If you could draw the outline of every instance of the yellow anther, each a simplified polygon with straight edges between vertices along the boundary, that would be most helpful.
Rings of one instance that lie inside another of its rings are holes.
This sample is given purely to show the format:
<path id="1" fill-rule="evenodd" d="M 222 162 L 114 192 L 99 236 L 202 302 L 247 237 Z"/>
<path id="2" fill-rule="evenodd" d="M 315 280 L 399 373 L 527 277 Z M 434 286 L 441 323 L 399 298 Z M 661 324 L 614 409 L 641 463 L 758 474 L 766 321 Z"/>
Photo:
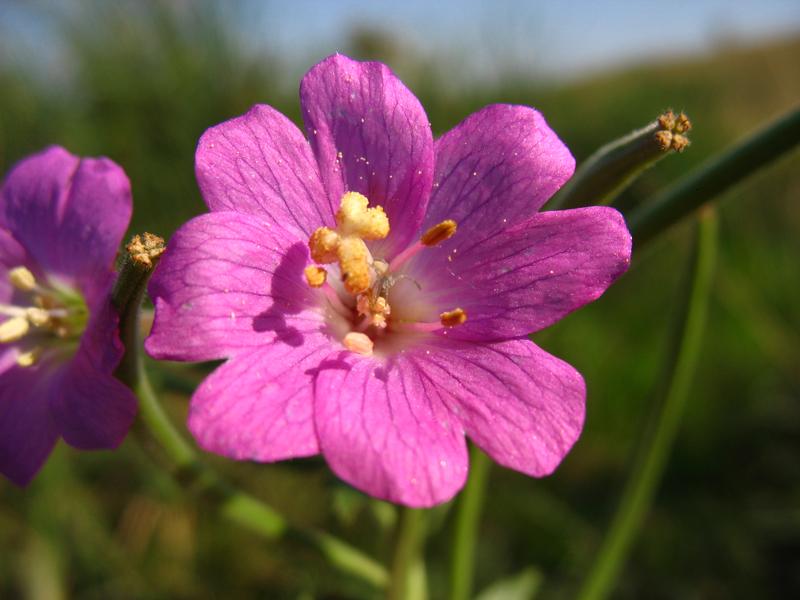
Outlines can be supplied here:
<path id="1" fill-rule="evenodd" d="M 384 239 L 388 234 L 390 229 L 388 217 L 381 206 L 368 207 L 369 201 L 365 196 L 356 192 L 348 192 L 342 197 L 340 207 L 335 216 L 340 234 L 344 236 L 355 235 L 363 239 L 370 240 Z"/>
<path id="2" fill-rule="evenodd" d="M 357 299 L 356 308 L 359 315 L 367 316 L 371 314 L 371 300 L 368 294 L 360 294 Z"/>
<path id="3" fill-rule="evenodd" d="M 19 354 L 16 360 L 17 364 L 21 367 L 29 367 L 33 365 L 37 362 L 41 355 L 41 348 L 37 347 L 30 351 Z"/>
<path id="4" fill-rule="evenodd" d="M 8 277 L 12 285 L 16 288 L 22 291 L 30 291 L 34 289 L 36 285 L 36 281 L 35 277 L 30 270 L 23 266 L 12 268 L 8 273 Z"/>
<path id="5" fill-rule="evenodd" d="M 377 259 L 373 261 L 372 266 L 375 272 L 378 277 L 382 277 L 387 274 L 389 269 L 389 265 L 385 260 Z"/>
<path id="6" fill-rule="evenodd" d="M 374 297 L 371 291 L 369 293 L 358 295 L 356 307 L 358 314 L 369 317 L 369 324 L 384 329 L 387 325 L 387 321 L 386 317 L 391 313 L 391 308 L 386 298 L 381 296 Z"/>
<path id="7" fill-rule="evenodd" d="M 658 123 L 661 129 L 670 131 L 673 130 L 676 124 L 676 118 L 672 110 L 669 110 L 664 113 L 658 117 Z"/>
<path id="8" fill-rule="evenodd" d="M 358 332 L 350 332 L 343 337 L 343 344 L 346 349 L 352 352 L 365 356 L 372 356 L 374 345 L 371 339 L 366 334 Z"/>
<path id="9" fill-rule="evenodd" d="M 430 228 L 421 236 L 420 241 L 424 246 L 435 246 L 448 239 L 456 233 L 457 225 L 455 221 L 448 219 Z"/>
<path id="10" fill-rule="evenodd" d="M 50 315 L 47 310 L 41 308 L 31 307 L 26 309 L 26 316 L 29 322 L 35 326 L 40 327 L 50 322 Z"/>
<path id="11" fill-rule="evenodd" d="M 658 145 L 661 150 L 666 151 L 670 149 L 673 139 L 673 135 L 671 131 L 664 130 L 658 131 L 653 135 Z"/>
<path id="12" fill-rule="evenodd" d="M 463 309 L 459 308 L 454 309 L 440 314 L 440 321 L 443 326 L 448 327 L 454 327 L 463 324 L 467 319 L 467 314 Z"/>
<path id="13" fill-rule="evenodd" d="M 7 343 L 17 341 L 26 335 L 29 329 L 29 323 L 27 318 L 20 316 L 11 318 L 0 324 L 0 343 Z"/>
<path id="14" fill-rule="evenodd" d="M 690 143 L 689 139 L 685 136 L 680 134 L 674 134 L 673 136 L 671 145 L 672 149 L 678 152 L 682 152 Z"/>
<path id="15" fill-rule="evenodd" d="M 371 285 L 369 260 L 370 254 L 363 240 L 357 237 L 350 236 L 341 239 L 337 248 L 337 253 L 343 281 L 345 287 L 348 292 L 355 295 L 365 292 Z"/>
<path id="16" fill-rule="evenodd" d="M 340 240 L 339 234 L 327 227 L 319 227 L 311 236 L 309 240 L 309 246 L 312 258 L 317 263 L 326 264 L 333 263 L 338 259 L 336 253 Z"/>
<path id="17" fill-rule="evenodd" d="M 305 268 L 304 273 L 308 285 L 314 288 L 318 288 L 325 284 L 327 275 L 327 273 L 324 268 L 315 265 L 311 265 Z"/>
<path id="18" fill-rule="evenodd" d="M 682 112 L 678 117 L 674 128 L 675 132 L 680 133 L 684 133 L 690 131 L 692 127 L 692 125 L 688 117 Z"/>

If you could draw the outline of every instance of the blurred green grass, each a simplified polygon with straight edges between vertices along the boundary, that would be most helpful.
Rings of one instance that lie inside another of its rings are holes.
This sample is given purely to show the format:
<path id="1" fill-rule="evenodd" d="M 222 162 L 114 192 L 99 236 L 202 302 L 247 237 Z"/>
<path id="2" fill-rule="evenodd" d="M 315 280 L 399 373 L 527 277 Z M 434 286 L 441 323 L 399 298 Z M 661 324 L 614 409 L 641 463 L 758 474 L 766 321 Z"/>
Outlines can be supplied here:
<path id="1" fill-rule="evenodd" d="M 796 153 L 729 193 L 722 211 L 721 255 L 704 352 L 690 405 L 660 492 L 616 593 L 618 598 L 782 598 L 800 594 L 800 313 L 796 299 L 800 290 L 800 171 Z M 246 55 L 212 3 L 179 12 L 158 1 L 139 4 L 91 3 L 93 19 L 67 12 L 49 16 L 66 48 L 67 82 L 54 82 L 0 59 L 0 169 L 52 142 L 62 144 L 78 154 L 106 154 L 124 166 L 132 181 L 136 211 L 131 229 L 167 234 L 204 208 L 193 178 L 193 148 L 204 129 L 263 101 L 299 120 L 296 83 L 286 81 L 287 57 Z M 0 481 L 0 598 L 369 598 L 370 590 L 335 573 L 312 552 L 292 545 L 273 546 L 217 520 L 212 512 L 179 489 L 131 440 L 117 453 L 80 454 L 61 446 L 37 480 L 24 492 Z M 545 576 L 540 598 L 568 598 L 591 561 L 616 502 L 640 434 L 659 371 L 688 240 L 687 226 L 678 227 L 644 252 L 630 272 L 599 301 L 535 337 L 538 343 L 576 366 L 586 377 L 589 395 L 585 434 L 554 477 L 536 481 L 495 466 L 476 563 L 476 590 L 535 565 Z M 626 193 L 627 205 L 639 203 L 708 157 L 795 105 L 800 96 L 799 37 L 601 73 L 563 85 L 507 77 L 501 84 L 455 89 L 445 81 L 448 65 L 425 62 L 377 34 L 358 33 L 347 50 L 353 57 L 386 59 L 423 102 L 435 132 L 441 133 L 487 103 L 510 102 L 537 106 L 580 161 L 600 145 L 647 122 L 666 107 L 687 111 L 695 124 L 690 150 L 659 163 Z M 268 466 L 212 461 L 298 522 L 331 529 L 384 561 L 391 557 L 395 508 L 369 500 L 335 480 L 320 459 Z M 428 554 L 433 599 L 444 595 L 451 530 L 446 507 L 439 509 Z M 179 423 L 186 413 L 186 382 L 199 381 L 206 367 L 171 366 L 157 375 L 168 387 L 167 404 Z"/>

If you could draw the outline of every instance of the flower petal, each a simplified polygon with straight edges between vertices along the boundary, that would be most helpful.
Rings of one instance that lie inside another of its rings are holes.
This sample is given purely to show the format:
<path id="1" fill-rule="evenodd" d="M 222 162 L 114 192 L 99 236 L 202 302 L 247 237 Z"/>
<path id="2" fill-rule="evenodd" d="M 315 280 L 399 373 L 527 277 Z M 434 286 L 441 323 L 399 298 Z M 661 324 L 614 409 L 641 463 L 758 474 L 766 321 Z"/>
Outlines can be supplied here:
<path id="1" fill-rule="evenodd" d="M 59 276 L 69 282 L 80 281 L 89 302 L 97 291 L 96 280 L 102 289 L 107 283 L 121 239 L 129 223 L 132 207 L 130 184 L 123 170 L 111 160 L 104 158 L 79 158 L 59 147 L 51 147 L 18 163 L 7 177 L 2 190 L 3 199 L 0 220 L 47 274 Z"/>
<path id="2" fill-rule="evenodd" d="M 576 441 L 582 429 L 585 412 L 585 385 L 580 374 L 568 364 L 545 352 L 526 338 L 490 344 L 479 344 L 451 341 L 430 348 L 429 353 L 416 352 L 420 368 L 431 387 L 437 389 L 463 425 L 469 438 L 501 465 L 538 477 L 550 474 L 558 465 Z"/>
<path id="3" fill-rule="evenodd" d="M 269 106 L 256 105 L 245 115 L 232 119 L 207 130 L 199 141 L 195 161 L 196 176 L 204 199 L 212 211 L 233 211 L 255 215 L 263 222 L 297 229 L 308 236 L 318 227 L 332 225 L 335 207 L 330 206 L 323 190 L 318 168 L 308 143 L 300 131 L 288 118 Z"/>
<path id="4" fill-rule="evenodd" d="M 462 428 L 440 400 L 441 389 L 430 384 L 417 367 L 403 355 L 396 356 L 383 366 L 371 359 L 360 359 L 348 355 L 323 362 L 316 382 L 315 395 L 315 419 L 321 450 L 333 471 L 347 482 L 373 496 L 415 507 L 426 507 L 449 500 L 464 484 L 468 469 L 466 446 Z"/>
<path id="5" fill-rule="evenodd" d="M 9 280 L 8 274 L 13 268 L 21 266 L 29 266 L 30 260 L 25 250 L 7 230 L 0 228 L 0 302 L 4 303 L 8 303 L 16 291 Z"/>
<path id="6" fill-rule="evenodd" d="M 429 302 L 443 311 L 458 306 L 466 311 L 468 318 L 465 324 L 449 331 L 448 336 L 462 339 L 485 340 L 515 337 L 539 330 L 550 325 L 576 309 L 598 298 L 630 266 L 631 238 L 621 214 L 607 206 L 539 213 L 527 222 L 505 231 L 477 239 L 461 238 L 420 254 L 414 271 L 425 272 L 430 285 Z"/>
<path id="7" fill-rule="evenodd" d="M 330 341 L 320 334 L 307 338 L 301 346 L 293 346 L 277 341 L 252 352 L 237 356 L 216 369 L 201 385 L 192 397 L 188 426 L 201 447 L 208 451 L 236 459 L 249 459 L 268 462 L 313 455 L 319 452 L 313 417 L 313 375 L 321 360 L 330 353 Z"/>
<path id="8" fill-rule="evenodd" d="M 446 219 L 454 219 L 459 226 L 455 239 L 490 235 L 529 218 L 572 176 L 575 163 L 568 149 L 549 127 L 540 113 L 530 107 L 509 105 L 491 105 L 468 117 L 436 142 L 434 188 L 424 226 L 428 228 Z"/>
<path id="9" fill-rule="evenodd" d="M 305 281 L 303 271 L 308 262 L 308 248 L 295 235 L 272 223 L 249 215 L 231 212 L 216 212 L 197 217 L 181 227 L 172 238 L 149 285 L 149 293 L 156 307 L 153 329 L 145 344 L 148 353 L 158 359 L 207 360 L 228 357 L 268 344 L 277 338 L 291 345 L 302 345 L 305 333 L 320 328 L 323 316 L 307 309 L 317 306 L 317 297 Z"/>
<path id="10" fill-rule="evenodd" d="M 52 395 L 58 386 L 59 375 L 47 376 L 40 367 L 21 368 L 14 366 L 0 374 L 0 472 L 16 484 L 22 486 L 27 485 L 44 463 L 52 450 L 58 438 L 58 429 L 50 414 L 49 407 Z"/>
<path id="11" fill-rule="evenodd" d="M 425 213 L 433 176 L 433 138 L 426 114 L 418 100 L 385 65 L 375 62 L 359 62 L 335 54 L 312 68 L 301 82 L 300 97 L 306 131 L 317 158 L 330 204 L 337 207 L 344 191 L 356 191 L 366 196 L 372 205 L 381 205 L 389 217 L 391 232 L 385 241 L 372 243 L 374 255 L 389 258 L 406 247 L 418 232 Z"/>
<path id="12" fill-rule="evenodd" d="M 110 295 L 106 295 L 105 304 L 97 307 L 81 340 L 81 344 L 78 351 L 65 369 L 61 383 L 51 402 L 52 414 L 65 441 L 74 447 L 88 450 L 114 448 L 121 443 L 132 425 L 137 411 L 137 401 L 131 390 L 112 376 L 124 353 L 124 348 L 119 338 L 118 325 L 119 319 L 109 300 Z"/>

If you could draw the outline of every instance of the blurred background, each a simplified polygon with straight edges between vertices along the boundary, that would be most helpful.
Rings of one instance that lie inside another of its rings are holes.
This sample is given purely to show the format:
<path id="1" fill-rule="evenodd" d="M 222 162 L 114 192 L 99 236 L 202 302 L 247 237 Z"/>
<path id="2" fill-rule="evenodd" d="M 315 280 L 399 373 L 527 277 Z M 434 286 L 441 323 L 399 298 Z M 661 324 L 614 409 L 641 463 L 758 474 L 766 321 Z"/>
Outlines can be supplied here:
<path id="1" fill-rule="evenodd" d="M 77 1 L 0 0 L 0 171 L 6 173 L 16 160 L 54 142 L 82 155 L 108 155 L 125 168 L 133 183 L 135 211 L 131 232 L 148 230 L 168 237 L 183 221 L 205 210 L 193 179 L 193 148 L 205 128 L 242 113 L 256 102 L 268 103 L 299 122 L 298 83 L 305 70 L 334 51 L 388 63 L 421 100 L 437 135 L 489 102 L 519 103 L 538 107 L 581 163 L 595 148 L 652 120 L 666 108 L 687 111 L 695 125 L 689 150 L 660 162 L 626 192 L 625 204 L 638 204 L 718 151 L 795 106 L 800 98 L 800 4 L 796 0 L 633 2 L 456 1 L 358 2 Z M 701 362 L 681 429 L 653 509 L 641 530 L 614 598 L 800 598 L 800 268 L 800 163 L 796 152 L 761 172 L 726 196 L 721 215 L 720 255 Z M 291 544 L 271 544 L 219 520 L 212 510 L 181 489 L 132 438 L 116 453 L 77 453 L 61 444 L 39 477 L 23 492 L 0 479 L 0 598 L 372 598 L 371 590 L 333 571 L 314 552 Z M 581 440 L 555 475 L 539 481 L 493 466 L 475 572 L 476 590 L 521 573 L 539 582 L 538 598 L 570 598 L 595 555 L 636 453 L 662 366 L 692 229 L 682 224 L 646 250 L 628 274 L 599 301 L 534 337 L 537 343 L 576 366 L 587 377 L 589 414 Z M 296 521 L 331 530 L 381 560 L 390 559 L 398 513 L 393 506 L 371 500 L 336 480 L 320 459 L 267 465 L 229 463 L 208 457 L 225 473 Z M 444 596 L 452 539 L 452 506 L 435 509 L 427 552 L 431 598 Z M 164 400 L 181 428 L 189 394 L 211 366 L 168 365 L 155 368 L 154 376 L 167 390 Z"/>

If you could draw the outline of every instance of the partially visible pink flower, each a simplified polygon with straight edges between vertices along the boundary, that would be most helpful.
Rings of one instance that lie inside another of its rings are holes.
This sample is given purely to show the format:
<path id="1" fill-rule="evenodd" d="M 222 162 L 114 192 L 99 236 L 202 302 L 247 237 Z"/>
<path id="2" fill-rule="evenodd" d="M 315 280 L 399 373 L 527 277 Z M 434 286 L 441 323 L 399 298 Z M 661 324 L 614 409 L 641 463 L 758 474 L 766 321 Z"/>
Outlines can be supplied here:
<path id="1" fill-rule="evenodd" d="M 51 147 L 16 164 L 2 185 L 0 211 L 0 472 L 18 485 L 27 485 L 43 464 L 59 437 L 78 449 L 114 448 L 122 441 L 136 414 L 136 403 L 131 391 L 111 375 L 124 352 L 117 333 L 118 318 L 110 303 L 110 291 L 114 279 L 113 262 L 131 215 L 130 184 L 123 170 L 109 159 L 80 159 L 61 148 Z"/>
<path id="2" fill-rule="evenodd" d="M 584 420 L 585 385 L 574 368 L 538 348 L 526 337 L 599 296 L 628 266 L 632 241 L 620 213 L 605 207 L 538 213 L 539 208 L 573 174 L 574 159 L 537 111 L 524 106 L 496 105 L 482 109 L 435 142 L 419 100 L 382 64 L 356 62 L 337 54 L 314 67 L 301 82 L 300 97 L 308 140 L 287 118 L 265 105 L 206 131 L 195 154 L 198 183 L 211 212 L 186 223 L 173 237 L 149 288 L 156 305 L 155 324 L 145 346 L 153 357 L 193 361 L 227 359 L 193 394 L 188 426 L 203 448 L 232 458 L 273 461 L 322 453 L 338 476 L 374 496 L 413 506 L 428 506 L 450 499 L 463 486 L 468 470 L 465 434 L 500 464 L 539 477 L 553 471 L 577 439 Z"/>

